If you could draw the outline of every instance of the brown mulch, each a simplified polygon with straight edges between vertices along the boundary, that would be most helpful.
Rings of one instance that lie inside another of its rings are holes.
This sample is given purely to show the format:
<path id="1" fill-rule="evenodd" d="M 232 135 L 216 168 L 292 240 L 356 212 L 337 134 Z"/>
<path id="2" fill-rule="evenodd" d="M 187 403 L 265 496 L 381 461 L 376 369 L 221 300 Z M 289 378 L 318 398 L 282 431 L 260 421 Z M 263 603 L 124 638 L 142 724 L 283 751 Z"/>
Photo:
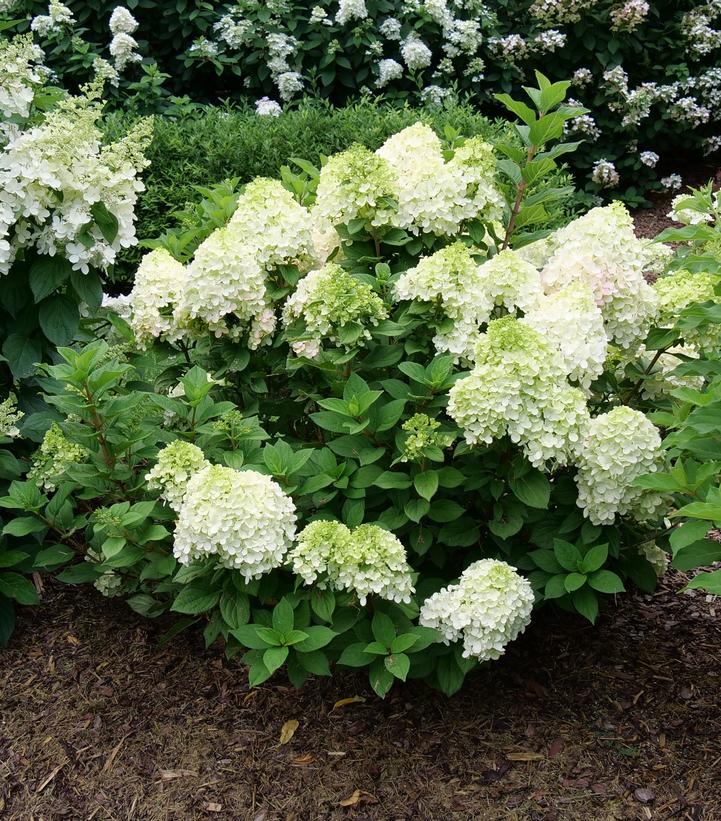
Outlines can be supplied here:
<path id="1" fill-rule="evenodd" d="M 160 648 L 157 641 L 167 624 L 144 621 L 118 601 L 103 599 L 95 590 L 50 584 L 42 606 L 23 609 L 11 648 L 0 655 L 0 816 L 4 819 L 108 819 L 150 821 L 216 818 L 255 821 L 326 819 L 433 821 L 440 819 L 579 821 L 613 819 L 721 819 L 721 747 L 721 601 L 696 593 L 677 595 L 684 578 L 672 576 L 656 595 L 627 595 L 606 609 L 595 629 L 576 618 L 542 611 L 504 658 L 473 675 L 462 692 L 449 700 L 418 683 L 396 687 L 385 701 L 375 698 L 362 676 L 344 673 L 293 690 L 282 676 L 250 692 L 240 663 L 225 661 L 219 649 L 203 650 L 198 633 L 192 629 Z M 300 724 L 289 743 L 279 744 L 282 725 L 295 718 Z M 366 699 L 334 708 L 335 702 L 354 695 Z"/>

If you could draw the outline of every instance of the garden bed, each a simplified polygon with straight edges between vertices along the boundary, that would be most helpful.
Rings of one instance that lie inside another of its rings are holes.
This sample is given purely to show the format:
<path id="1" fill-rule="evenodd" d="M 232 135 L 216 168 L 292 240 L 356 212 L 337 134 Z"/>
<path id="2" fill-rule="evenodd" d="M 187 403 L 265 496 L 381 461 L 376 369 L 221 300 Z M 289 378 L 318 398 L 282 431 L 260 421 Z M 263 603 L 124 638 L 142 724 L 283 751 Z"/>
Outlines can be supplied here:
<path id="1" fill-rule="evenodd" d="M 606 609 L 597 628 L 544 610 L 502 660 L 473 676 L 460 694 L 449 700 L 420 685 L 397 686 L 384 702 L 374 696 L 364 675 L 338 675 L 332 680 L 317 679 L 297 692 L 281 677 L 250 692 L 240 662 L 226 662 L 219 651 L 204 652 L 196 631 L 160 649 L 156 641 L 168 624 L 139 619 L 121 603 L 51 582 L 42 607 L 23 610 L 13 647 L 5 653 L 0 682 L 3 706 L 0 739 L 0 803 L 4 818 L 188 819 L 219 818 L 270 821 L 277 819 L 535 819 L 549 821 L 604 819 L 715 819 L 721 817 L 718 789 L 721 674 L 719 604 L 698 593 L 678 596 L 684 578 L 671 574 L 656 595 L 624 596 L 617 607 Z M 300 725 L 287 745 L 278 744 L 284 722 L 295 719 Z M 355 696 L 366 699 L 333 709 L 336 701 Z"/>

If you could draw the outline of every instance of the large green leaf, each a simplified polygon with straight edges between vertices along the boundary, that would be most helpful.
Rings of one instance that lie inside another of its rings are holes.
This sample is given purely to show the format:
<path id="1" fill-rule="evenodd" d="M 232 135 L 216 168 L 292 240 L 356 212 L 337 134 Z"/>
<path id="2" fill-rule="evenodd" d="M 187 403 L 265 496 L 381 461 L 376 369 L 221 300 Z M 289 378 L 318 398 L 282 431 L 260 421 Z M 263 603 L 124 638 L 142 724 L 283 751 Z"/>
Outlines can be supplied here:
<path id="1" fill-rule="evenodd" d="M 28 276 L 31 289 L 36 303 L 40 302 L 46 297 L 55 291 L 71 276 L 72 266 L 63 256 L 55 256 L 40 256 L 31 264 Z"/>
<path id="2" fill-rule="evenodd" d="M 537 470 L 532 469 L 518 478 L 509 477 L 509 486 L 516 497 L 522 502 L 530 507 L 541 509 L 547 509 L 549 502 L 551 490 L 550 482 L 544 474 Z"/>
<path id="3" fill-rule="evenodd" d="M 42 360 L 42 346 L 39 340 L 19 334 L 10 334 L 3 344 L 2 353 L 7 360 L 14 377 L 20 379 L 29 377 L 34 373 L 36 364 Z"/>
<path id="4" fill-rule="evenodd" d="M 64 346 L 73 341 L 77 334 L 79 323 L 79 314 L 78 307 L 74 300 L 66 295 L 53 295 L 43 300 L 39 306 L 38 317 L 40 326 L 47 339 L 59 346 Z"/>

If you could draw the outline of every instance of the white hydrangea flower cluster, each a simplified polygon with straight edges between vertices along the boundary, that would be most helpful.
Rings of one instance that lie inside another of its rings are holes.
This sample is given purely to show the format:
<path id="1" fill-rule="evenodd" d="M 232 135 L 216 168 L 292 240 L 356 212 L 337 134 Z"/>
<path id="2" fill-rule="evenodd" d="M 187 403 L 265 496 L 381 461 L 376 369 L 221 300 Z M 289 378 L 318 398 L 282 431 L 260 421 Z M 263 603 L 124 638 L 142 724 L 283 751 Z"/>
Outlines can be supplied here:
<path id="1" fill-rule="evenodd" d="M 151 138 L 152 120 L 141 120 L 127 136 L 115 142 L 102 144 L 103 134 L 97 125 L 103 109 L 95 99 L 99 89 L 93 87 L 85 97 L 66 97 L 47 115 L 42 123 L 19 134 L 0 154 L 0 275 L 7 274 L 19 248 L 34 245 L 41 255 L 63 254 L 77 270 L 87 274 L 91 266 L 103 270 L 113 263 L 119 250 L 135 244 L 135 207 L 138 193 L 144 189 L 137 175 L 148 163 L 143 153 Z M 101 203 L 118 220 L 118 230 L 112 241 L 108 241 L 93 218 L 93 206 Z"/>
<path id="2" fill-rule="evenodd" d="M 639 155 L 639 159 L 642 164 L 650 168 L 655 168 L 660 158 L 658 154 L 652 151 L 642 151 Z"/>
<path id="3" fill-rule="evenodd" d="M 565 47 L 567 39 L 566 34 L 555 29 L 552 29 L 538 33 L 530 40 L 529 45 L 533 51 L 543 53 L 552 52 Z"/>
<path id="4" fill-rule="evenodd" d="M 428 67 L 431 63 L 432 59 L 432 51 L 414 31 L 404 39 L 401 44 L 401 55 L 406 65 L 410 71 L 418 71 Z"/>
<path id="5" fill-rule="evenodd" d="M 564 360 L 566 374 L 584 389 L 588 389 L 593 381 L 603 372 L 608 346 L 602 313 L 595 301 L 594 296 L 586 284 L 576 281 L 552 293 L 539 295 L 531 308 L 525 312 L 523 321 L 548 340 L 559 350 Z"/>
<path id="6" fill-rule="evenodd" d="M 260 116 L 269 116 L 276 117 L 282 115 L 282 108 L 278 102 L 272 100 L 266 96 L 257 100 L 255 104 L 256 113 Z"/>
<path id="7" fill-rule="evenodd" d="M 10 394 L 7 398 L 0 403 L 0 437 L 14 439 L 20 435 L 20 431 L 17 425 L 25 414 L 17 408 L 17 400 L 14 394 Z"/>
<path id="8" fill-rule="evenodd" d="M 395 284 L 395 297 L 400 300 L 416 300 L 438 304 L 443 316 L 454 321 L 451 329 L 437 333 L 433 340 L 437 352 L 452 352 L 456 358 L 473 359 L 481 325 L 488 322 L 493 306 L 493 299 L 485 290 L 479 274 L 479 266 L 473 257 L 474 250 L 460 242 L 456 242 L 419 261 L 417 266 L 405 272 Z"/>
<path id="9" fill-rule="evenodd" d="M 211 465 L 202 469 L 189 480 L 183 501 L 178 511 L 173 552 L 180 563 L 186 565 L 198 560 L 214 557 L 220 566 L 239 571 L 247 581 L 258 578 L 282 564 L 295 535 L 296 514 L 293 502 L 270 477 L 251 470 L 241 471 L 218 465 Z"/>
<path id="10" fill-rule="evenodd" d="M 698 5 L 684 15 L 681 28 L 692 51 L 698 55 L 706 55 L 713 51 L 721 46 L 721 31 L 713 27 L 713 22 L 721 13 L 721 4 L 716 0 L 710 0 L 706 3 Z"/>
<path id="11" fill-rule="evenodd" d="M 591 176 L 591 180 L 602 188 L 609 188 L 616 187 L 620 181 L 620 176 L 614 164 L 606 159 L 599 159 L 593 163 Z"/>
<path id="12" fill-rule="evenodd" d="M 321 6 L 314 6 L 311 11 L 309 22 L 312 24 L 332 25 L 332 22 L 328 15 L 326 9 Z"/>
<path id="13" fill-rule="evenodd" d="M 386 161 L 392 172 L 392 183 L 398 207 L 394 214 L 380 214 L 378 220 L 388 219 L 396 226 L 415 234 L 422 232 L 453 236 L 459 232 L 462 222 L 476 218 L 488 221 L 498 220 L 502 212 L 503 200 L 495 184 L 495 162 L 492 147 L 480 138 L 471 138 L 460 147 L 449 161 L 445 162 L 440 141 L 433 129 L 422 123 L 417 123 L 390 137 L 375 154 Z"/>
<path id="14" fill-rule="evenodd" d="M 583 11 L 587 10 L 596 4 L 597 0 L 534 0 L 529 10 L 530 14 L 542 25 L 548 26 L 578 22 Z"/>
<path id="15" fill-rule="evenodd" d="M 82 462 L 89 454 L 83 446 L 69 441 L 55 422 L 44 435 L 41 445 L 32 456 L 32 465 L 27 474 L 27 479 L 34 482 L 39 488 L 52 492 L 69 466 Z"/>
<path id="16" fill-rule="evenodd" d="M 122 33 L 125 34 L 132 34 L 138 29 L 138 22 L 127 8 L 119 6 L 114 8 L 109 20 L 109 26 L 110 32 L 114 35 Z"/>
<path id="17" fill-rule="evenodd" d="M 437 351 L 453 353 L 458 359 L 473 360 L 481 326 L 488 322 L 494 307 L 501 306 L 510 312 L 519 309 L 526 312 L 534 305 L 541 292 L 540 278 L 537 270 L 513 251 L 507 249 L 479 266 L 473 258 L 474 254 L 481 255 L 479 251 L 456 242 L 420 260 L 417 266 L 405 272 L 396 283 L 395 294 L 399 300 L 412 299 L 438 304 L 444 318 L 453 320 L 453 328 L 438 333 L 433 340 Z"/>
<path id="18" fill-rule="evenodd" d="M 336 23 L 340 25 L 347 25 L 350 21 L 357 20 L 362 20 L 368 18 L 368 11 L 366 5 L 365 0 L 339 0 L 339 4 L 335 19 Z"/>
<path id="19" fill-rule="evenodd" d="M 232 10 L 224 15 L 214 24 L 213 29 L 216 33 L 219 39 L 229 48 L 236 51 L 240 49 L 248 43 L 254 33 L 252 22 L 239 18 L 239 10 Z"/>
<path id="20" fill-rule="evenodd" d="M 218 56 L 219 52 L 219 47 L 216 43 L 204 37 L 199 37 L 188 47 L 187 55 L 207 60 L 211 60 Z"/>
<path id="21" fill-rule="evenodd" d="M 160 491 L 160 495 L 174 511 L 178 512 L 185 498 L 190 480 L 193 476 L 210 465 L 200 448 L 193 444 L 180 440 L 176 440 L 159 451 L 156 463 L 145 477 L 149 489 Z"/>
<path id="22" fill-rule="evenodd" d="M 253 250 L 255 259 L 263 268 L 270 269 L 293 260 L 311 255 L 313 247 L 311 216 L 308 211 L 296 201 L 291 193 L 277 180 L 259 177 L 248 183 L 238 201 L 236 209 L 231 218 L 229 224 L 235 242 L 244 244 Z"/>
<path id="23" fill-rule="evenodd" d="M 530 623 L 534 597 L 530 583 L 507 563 L 492 559 L 482 559 L 470 565 L 462 574 L 457 584 L 449 585 L 425 600 L 421 608 L 419 624 L 436 629 L 442 634 L 445 644 L 463 639 L 463 657 L 475 657 L 481 662 L 498 659 L 504 654 L 506 645 L 517 638 Z"/>
<path id="24" fill-rule="evenodd" d="M 646 20 L 650 8 L 649 3 L 645 0 L 626 0 L 623 4 L 611 10 L 611 26 L 612 30 L 630 32 L 634 31 Z"/>
<path id="25" fill-rule="evenodd" d="M 388 41 L 400 41 L 402 24 L 397 18 L 389 17 L 383 20 L 379 27 L 380 34 Z"/>
<path id="26" fill-rule="evenodd" d="M 660 183 L 663 188 L 668 191 L 672 191 L 681 189 L 683 182 L 682 176 L 676 172 L 660 179 Z"/>
<path id="27" fill-rule="evenodd" d="M 121 73 L 131 64 L 141 62 L 142 56 L 137 52 L 138 43 L 132 35 L 138 26 L 138 22 L 126 7 L 119 6 L 114 9 L 110 17 L 109 26 L 112 37 L 109 47 L 110 54 L 113 58 L 116 71 Z"/>
<path id="28" fill-rule="evenodd" d="M 142 344 L 152 337 L 176 338 L 187 333 L 191 337 L 209 330 L 218 337 L 227 335 L 234 340 L 248 334 L 248 345 L 252 350 L 269 341 L 278 321 L 266 293 L 267 274 L 278 266 L 293 263 L 306 267 L 325 259 L 332 242 L 325 234 L 327 228 L 320 215 L 301 206 L 277 180 L 258 178 L 247 185 L 228 224 L 214 231 L 199 245 L 192 260 L 184 267 L 164 251 L 154 251 L 145 257 L 136 276 L 136 285 L 133 292 L 133 316 L 131 321 Z"/>
<path id="29" fill-rule="evenodd" d="M 446 100 L 452 97 L 453 93 L 451 90 L 437 85 L 431 85 L 422 89 L 420 96 L 422 103 L 430 108 L 437 109 L 441 108 Z"/>
<path id="30" fill-rule="evenodd" d="M 307 339 L 291 343 L 294 353 L 313 359 L 320 351 L 324 339 L 337 346 L 344 345 L 340 335 L 344 327 L 352 323 L 360 325 L 363 331 L 352 345 L 358 345 L 371 338 L 371 327 L 386 319 L 388 314 L 382 300 L 367 283 L 361 281 L 338 265 L 331 263 L 318 270 L 312 271 L 299 281 L 295 291 L 286 302 L 283 312 L 283 321 L 286 327 L 301 317 L 305 322 Z"/>
<path id="31" fill-rule="evenodd" d="M 114 87 L 118 87 L 120 78 L 119 72 L 110 62 L 99 56 L 94 56 L 92 66 L 95 80 L 99 81 L 104 85 L 107 81 Z"/>
<path id="32" fill-rule="evenodd" d="M 593 74 L 590 69 L 583 67 L 575 71 L 572 77 L 572 85 L 583 88 L 593 82 Z"/>
<path id="33" fill-rule="evenodd" d="M 608 338 L 624 348 L 630 348 L 639 343 L 647 334 L 656 312 L 656 295 L 642 275 L 653 258 L 648 244 L 635 236 L 632 219 L 623 204 L 616 202 L 608 206 L 595 208 L 558 231 L 551 238 L 552 253 L 541 272 L 545 293 L 551 293 L 574 281 L 581 281 L 590 288 L 602 312 Z"/>
<path id="34" fill-rule="evenodd" d="M 514 33 L 501 37 L 492 37 L 489 41 L 489 47 L 492 53 L 509 65 L 513 65 L 527 56 L 529 52 L 529 46 L 526 40 L 519 34 Z"/>
<path id="35" fill-rule="evenodd" d="M 593 524 L 612 524 L 617 514 L 631 514 L 640 521 L 652 518 L 664 501 L 660 495 L 632 486 L 632 482 L 639 476 L 657 471 L 662 461 L 661 438 L 658 430 L 644 414 L 629 407 L 621 406 L 590 420 L 585 429 L 577 461 L 578 471 L 576 477 L 578 492 L 577 504 Z"/>
<path id="36" fill-rule="evenodd" d="M 165 249 L 157 248 L 144 256 L 135 274 L 133 289 L 130 296 L 130 313 L 129 322 L 135 334 L 136 341 L 140 347 L 144 347 L 154 339 L 174 340 L 180 333 L 174 311 L 184 292 L 187 278 L 186 268 Z"/>
<path id="37" fill-rule="evenodd" d="M 396 60 L 390 59 L 382 59 L 377 63 L 378 78 L 375 85 L 379 88 L 385 88 L 392 80 L 400 79 L 403 75 L 403 68 Z"/>
<path id="38" fill-rule="evenodd" d="M 681 194 L 673 198 L 671 205 L 671 209 L 667 214 L 668 218 L 686 225 L 691 225 L 712 222 L 713 218 L 710 213 L 687 208 L 680 207 L 682 202 L 689 199 L 688 195 Z"/>
<path id="39" fill-rule="evenodd" d="M 192 260 L 187 266 L 185 285 L 175 310 L 175 317 L 178 327 L 184 327 L 198 321 L 217 337 L 226 335 L 235 340 L 246 332 L 253 321 L 267 310 L 265 270 L 255 256 L 253 248 L 236 239 L 235 230 L 238 226 L 228 225 L 214 231 L 198 247 Z"/>
<path id="40" fill-rule="evenodd" d="M 315 210 L 321 218 L 336 224 L 342 224 L 354 219 L 370 220 L 378 226 L 389 222 L 389 201 L 393 201 L 398 181 L 384 158 L 357 144 L 344 151 L 332 156 L 322 168 L 316 194 Z"/>
<path id="41" fill-rule="evenodd" d="M 412 570 L 408 564 L 405 550 L 401 542 L 391 533 L 377 525 L 364 524 L 351 530 L 341 523 L 333 521 L 319 521 L 308 524 L 299 535 L 289 558 L 292 569 L 308 584 L 314 584 L 321 589 L 345 590 L 357 593 L 361 606 L 365 605 L 369 596 L 374 595 L 390 601 L 409 603 L 414 592 Z"/>
<path id="42" fill-rule="evenodd" d="M 15 117 L 26 118 L 29 114 L 35 91 L 44 82 L 43 62 L 44 54 L 41 48 L 34 44 L 32 36 L 28 34 L 15 37 L 9 40 L 0 39 L 0 113 L 7 119 Z"/>
<path id="43" fill-rule="evenodd" d="M 30 25 L 31 30 L 41 37 L 45 37 L 51 34 L 61 32 L 65 26 L 70 26 L 76 21 L 71 10 L 59 0 L 50 0 L 47 15 L 39 15 L 33 18 Z"/>
<path id="44" fill-rule="evenodd" d="M 481 336 L 475 352 L 475 365 L 468 376 L 456 382 L 449 392 L 448 415 L 457 422 L 469 444 L 483 442 L 488 444 L 507 435 L 518 444 L 533 466 L 544 468 L 548 462 L 564 465 L 571 461 L 577 449 L 588 414 L 583 391 L 569 386 L 564 358 L 543 336 L 528 325 L 510 316 L 490 322 L 486 333 Z"/>
<path id="45" fill-rule="evenodd" d="M 682 269 L 657 279 L 652 286 L 658 298 L 658 313 L 657 322 L 660 327 L 672 327 L 684 309 L 692 304 L 710 301 L 720 303 L 721 297 L 716 292 L 719 282 L 719 277 L 708 272 L 693 273 Z M 683 338 L 687 344 L 699 350 L 712 352 L 721 349 L 721 328 L 717 325 L 710 325 L 704 328 L 691 328 L 683 330 Z"/>

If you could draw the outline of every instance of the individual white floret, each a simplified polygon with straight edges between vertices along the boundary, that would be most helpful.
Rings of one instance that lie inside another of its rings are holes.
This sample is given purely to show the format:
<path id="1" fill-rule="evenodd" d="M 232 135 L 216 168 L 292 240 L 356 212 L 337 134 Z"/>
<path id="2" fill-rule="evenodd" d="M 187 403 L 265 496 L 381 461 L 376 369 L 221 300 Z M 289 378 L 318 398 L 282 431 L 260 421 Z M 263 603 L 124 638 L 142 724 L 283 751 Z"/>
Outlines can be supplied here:
<path id="1" fill-rule="evenodd" d="M 529 624 L 535 597 L 528 580 L 518 574 L 514 568 L 504 562 L 491 559 L 482 559 L 470 565 L 462 574 L 457 584 L 450 585 L 427 599 L 421 608 L 419 621 L 421 625 L 437 629 L 442 635 L 445 643 L 463 640 L 463 657 L 475 657 L 481 662 L 501 658 L 508 643 L 516 639 Z"/>

